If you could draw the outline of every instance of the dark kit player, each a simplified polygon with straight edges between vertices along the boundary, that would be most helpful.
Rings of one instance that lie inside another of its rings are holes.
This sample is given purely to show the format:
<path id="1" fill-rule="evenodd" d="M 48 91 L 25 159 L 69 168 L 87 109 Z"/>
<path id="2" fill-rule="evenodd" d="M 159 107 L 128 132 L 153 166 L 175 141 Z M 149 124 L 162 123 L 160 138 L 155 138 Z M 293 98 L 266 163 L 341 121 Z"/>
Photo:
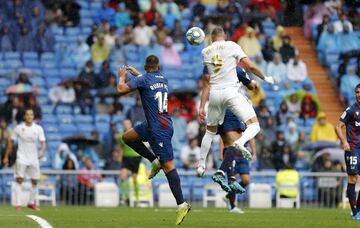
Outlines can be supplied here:
<path id="1" fill-rule="evenodd" d="M 345 156 L 346 168 L 348 176 L 347 194 L 351 208 L 352 212 L 352 220 L 360 220 L 360 191 L 356 200 L 355 186 L 357 181 L 358 176 L 360 173 L 359 159 L 360 157 L 360 84 L 358 84 L 355 89 L 356 101 L 353 105 L 349 106 L 343 113 L 340 118 L 340 120 L 336 127 L 336 132 L 340 140 L 341 140 L 342 146 L 345 152 Z M 344 136 L 342 130 L 344 127 L 346 131 L 346 139 Z"/>
<path id="2" fill-rule="evenodd" d="M 172 145 L 171 141 L 173 134 L 173 130 L 172 121 L 167 111 L 168 84 L 167 80 L 160 71 L 159 59 L 155 55 L 151 55 L 146 58 L 144 67 L 146 74 L 141 75 L 137 70 L 131 67 L 127 67 L 119 69 L 119 83 L 117 87 L 119 95 L 124 95 L 137 89 L 140 94 L 146 119 L 146 121 L 125 132 L 123 136 L 123 141 L 144 157 L 148 159 L 152 162 L 159 158 L 161 166 L 166 175 L 171 190 L 176 200 L 178 206 L 176 224 L 180 224 L 191 209 L 190 205 L 184 201 L 179 176 L 175 168 Z M 142 141 L 148 141 L 155 155 L 145 147 Z M 127 77 L 127 70 L 136 77 L 126 83 Z"/>

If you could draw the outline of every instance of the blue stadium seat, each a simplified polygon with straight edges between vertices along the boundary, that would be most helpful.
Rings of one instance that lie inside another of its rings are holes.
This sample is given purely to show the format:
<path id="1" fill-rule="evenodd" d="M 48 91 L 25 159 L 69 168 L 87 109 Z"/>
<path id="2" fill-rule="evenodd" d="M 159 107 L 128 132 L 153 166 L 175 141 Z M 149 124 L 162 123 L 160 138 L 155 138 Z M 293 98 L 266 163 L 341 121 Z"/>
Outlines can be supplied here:
<path id="1" fill-rule="evenodd" d="M 60 134 L 58 133 L 47 133 L 46 135 L 47 141 L 51 141 L 58 142 L 62 140 L 62 138 Z"/>
<path id="2" fill-rule="evenodd" d="M 53 26 L 50 26 L 50 28 L 52 32 L 55 36 L 59 35 L 63 35 L 64 33 L 64 28 L 60 26 L 55 25 L 51 25 Z"/>
<path id="3" fill-rule="evenodd" d="M 42 122 L 45 124 L 54 124 L 58 123 L 58 121 L 56 115 L 50 114 L 48 114 L 44 113 L 42 117 Z"/>
<path id="4" fill-rule="evenodd" d="M 90 8 L 93 10 L 97 10 L 101 8 L 102 4 L 101 2 L 91 2 L 90 4 Z"/>
<path id="5" fill-rule="evenodd" d="M 78 134 L 79 132 L 79 131 L 78 127 L 74 124 L 63 124 L 59 125 L 59 132 L 61 132 L 63 134 Z"/>
<path id="6" fill-rule="evenodd" d="M 87 123 L 80 123 L 82 124 L 78 124 L 79 131 L 82 133 L 89 133 L 95 129 L 96 129 L 95 125 Z"/>
<path id="7" fill-rule="evenodd" d="M 91 10 L 90 10 L 83 8 L 79 11 L 79 13 L 81 17 L 81 21 L 83 18 L 90 18 L 92 17 L 92 13 Z"/>
<path id="8" fill-rule="evenodd" d="M 20 52 L 4 52 L 3 57 L 4 55 L 4 60 L 20 60 L 21 56 L 20 57 Z"/>
<path id="9" fill-rule="evenodd" d="M 48 88 L 51 88 L 56 85 L 60 83 L 61 82 L 61 78 L 56 77 L 58 78 L 45 77 L 46 79 L 46 83 Z"/>
<path id="10" fill-rule="evenodd" d="M 109 124 L 111 120 L 111 119 L 110 115 L 104 114 L 99 114 L 95 116 L 95 122 L 96 124 L 100 123 L 104 123 Z"/>
<path id="11" fill-rule="evenodd" d="M 59 70 L 57 69 L 51 68 L 53 69 L 49 68 L 51 69 L 44 69 L 43 72 L 43 76 L 46 78 L 60 78 L 59 75 Z"/>
<path id="12" fill-rule="evenodd" d="M 23 52 L 22 55 L 22 59 L 25 60 L 38 60 L 38 56 L 39 57 L 37 52 Z"/>
<path id="13" fill-rule="evenodd" d="M 41 106 L 46 105 L 50 103 L 50 101 L 47 95 L 45 96 L 38 96 L 37 99 L 39 103 Z"/>
<path id="14" fill-rule="evenodd" d="M 82 123 L 93 123 L 93 117 L 90 115 L 75 115 L 75 121 L 77 124 Z"/>
<path id="15" fill-rule="evenodd" d="M 49 60 L 54 61 L 55 59 L 55 54 L 51 52 L 45 52 L 41 54 L 40 59 L 41 60 Z"/>
<path id="16" fill-rule="evenodd" d="M 42 113 L 45 114 L 52 114 L 53 110 L 53 106 L 51 105 L 43 105 L 41 106 L 42 110 Z"/>
<path id="17" fill-rule="evenodd" d="M 38 60 L 36 59 L 31 59 L 29 60 L 24 60 L 24 66 L 28 68 L 39 68 L 40 66 L 40 64 Z"/>
<path id="18" fill-rule="evenodd" d="M 96 125 L 96 130 L 100 133 L 102 134 L 110 132 L 109 131 L 110 127 L 109 123 L 97 123 L 96 121 L 95 127 Z"/>
<path id="19" fill-rule="evenodd" d="M 40 61 L 40 66 L 46 69 L 51 69 L 56 67 L 56 64 L 54 60 L 47 60 L 45 59 Z"/>
<path id="20" fill-rule="evenodd" d="M 59 114 L 71 114 L 73 111 L 71 106 L 70 105 L 60 104 L 62 105 L 58 105 L 56 109 L 56 113 Z"/>
<path id="21" fill-rule="evenodd" d="M 13 59 L 9 60 L 6 60 L 5 64 L 10 68 L 18 68 L 22 67 L 22 62 L 18 59 Z"/>
<path id="22" fill-rule="evenodd" d="M 86 23 L 90 23 L 85 25 L 83 23 L 82 26 L 83 26 L 81 30 L 81 34 L 85 37 L 87 37 L 91 32 L 91 27 L 90 27 L 92 24 L 93 23 L 91 19 L 89 22 Z"/>
<path id="23" fill-rule="evenodd" d="M 79 36 L 80 34 L 80 29 L 76 27 L 68 27 L 67 29 L 66 27 L 65 34 L 65 35 L 70 36 Z"/>
<path id="24" fill-rule="evenodd" d="M 76 2 L 81 6 L 81 10 L 79 11 L 89 8 L 89 5 L 87 0 L 77 0 Z M 80 16 L 82 17 L 81 13 Z"/>
<path id="25" fill-rule="evenodd" d="M 63 78 L 68 78 L 77 77 L 78 75 L 78 71 L 72 68 L 63 68 L 65 69 L 60 69 L 60 76 Z"/>
<path id="26" fill-rule="evenodd" d="M 59 124 L 44 124 L 44 126 L 43 126 L 46 133 L 57 133 L 59 132 L 58 125 Z"/>

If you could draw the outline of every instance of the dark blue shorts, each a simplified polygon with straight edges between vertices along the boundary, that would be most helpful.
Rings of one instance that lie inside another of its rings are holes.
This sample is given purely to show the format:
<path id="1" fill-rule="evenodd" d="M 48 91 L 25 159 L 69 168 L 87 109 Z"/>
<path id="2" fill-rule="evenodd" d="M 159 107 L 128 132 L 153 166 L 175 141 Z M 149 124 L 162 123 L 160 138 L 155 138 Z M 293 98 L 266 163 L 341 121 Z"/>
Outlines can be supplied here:
<path id="1" fill-rule="evenodd" d="M 235 159 L 236 163 L 235 164 L 235 173 L 241 175 L 245 174 L 249 174 L 250 172 L 250 166 L 249 161 L 248 161 L 244 158 L 243 157 L 239 159 Z"/>
<path id="2" fill-rule="evenodd" d="M 350 152 L 345 152 L 345 158 L 346 168 L 347 174 L 352 175 L 360 174 L 360 164 L 359 166 L 360 151 L 354 151 Z"/>
<path id="3" fill-rule="evenodd" d="M 139 124 L 134 127 L 134 129 L 140 137 L 142 141 L 150 142 L 149 143 L 153 151 L 160 161 L 161 162 L 169 161 L 174 159 L 173 150 L 171 141 L 173 133 L 173 129 L 171 128 L 165 130 L 163 129 L 161 130 L 161 134 L 156 134 L 156 131 L 152 131 L 148 126 L 147 122 L 142 122 L 144 123 Z"/>
<path id="4" fill-rule="evenodd" d="M 223 124 L 219 125 L 218 126 L 217 134 L 222 135 L 223 135 L 227 132 L 232 131 L 244 131 L 246 128 L 246 124 L 238 119 L 236 115 L 234 115 L 231 111 L 227 110 L 226 110 Z"/>

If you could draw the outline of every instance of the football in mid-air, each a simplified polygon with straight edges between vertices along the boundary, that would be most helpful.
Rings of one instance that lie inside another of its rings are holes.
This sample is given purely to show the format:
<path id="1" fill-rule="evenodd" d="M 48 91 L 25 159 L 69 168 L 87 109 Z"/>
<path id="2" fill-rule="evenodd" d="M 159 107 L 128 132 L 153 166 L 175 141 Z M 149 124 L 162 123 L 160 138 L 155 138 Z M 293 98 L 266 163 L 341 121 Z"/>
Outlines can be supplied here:
<path id="1" fill-rule="evenodd" d="M 203 30 L 201 28 L 197 27 L 191 27 L 186 33 L 186 37 L 188 41 L 191 45 L 199 45 L 203 42 L 205 38 L 205 34 Z"/>

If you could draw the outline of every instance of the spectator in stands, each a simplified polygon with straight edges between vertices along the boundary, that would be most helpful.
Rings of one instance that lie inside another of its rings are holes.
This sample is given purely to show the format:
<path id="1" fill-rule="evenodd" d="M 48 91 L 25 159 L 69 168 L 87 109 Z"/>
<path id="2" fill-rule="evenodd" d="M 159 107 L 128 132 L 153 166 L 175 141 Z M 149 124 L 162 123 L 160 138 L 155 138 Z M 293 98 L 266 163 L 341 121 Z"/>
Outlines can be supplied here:
<path id="1" fill-rule="evenodd" d="M 136 96 L 136 104 L 129 108 L 129 109 L 126 114 L 126 118 L 131 120 L 131 121 L 134 126 L 144 121 L 145 121 L 145 115 L 142 106 L 142 102 L 140 96 Z"/>
<path id="2" fill-rule="evenodd" d="M 290 113 L 296 117 L 299 117 L 301 110 L 301 102 L 299 100 L 298 96 L 296 94 L 292 94 L 290 97 L 290 99 L 286 101 L 286 104 L 288 108 L 289 113 Z"/>
<path id="3" fill-rule="evenodd" d="M 257 156 L 259 160 L 259 169 L 261 170 L 265 170 L 274 169 L 273 156 L 269 151 L 270 150 L 266 147 L 264 146 L 260 148 L 260 152 L 258 156 Z"/>
<path id="4" fill-rule="evenodd" d="M 92 174 L 84 173 L 78 175 L 79 189 L 80 189 L 79 194 L 80 192 L 79 198 L 80 204 L 91 204 L 93 201 L 95 184 L 102 181 L 102 176 L 96 173 L 90 173 Z M 84 160 L 85 167 L 81 170 L 87 171 L 91 171 L 95 170 L 95 168 L 91 159 L 86 157 Z"/>
<path id="5" fill-rule="evenodd" d="M 268 75 L 272 75 L 276 82 L 279 83 L 286 83 L 287 79 L 286 65 L 282 62 L 281 56 L 279 53 L 275 53 L 274 55 L 274 59 L 273 61 L 268 63 L 266 72 L 267 72 Z"/>
<path id="6" fill-rule="evenodd" d="M 96 40 L 97 38 L 97 27 L 94 25 L 91 29 L 91 31 L 87 38 L 86 39 L 86 43 L 87 43 L 89 47 L 93 47 L 92 46 Z"/>
<path id="7" fill-rule="evenodd" d="M 127 26 L 133 23 L 133 22 L 129 15 L 129 12 L 126 10 L 125 5 L 124 3 L 119 3 L 116 11 L 115 18 L 115 26 L 119 28 L 122 28 Z"/>
<path id="8" fill-rule="evenodd" d="M 300 83 L 304 81 L 307 77 L 307 69 L 305 63 L 301 60 L 298 52 L 297 52 L 294 58 L 289 61 L 287 65 L 287 76 L 289 80 L 296 83 Z"/>
<path id="9" fill-rule="evenodd" d="M 162 15 L 160 16 L 164 17 L 170 8 L 171 11 L 175 16 L 177 20 L 179 20 L 181 19 L 178 5 L 172 0 L 166 0 L 159 2 L 156 6 L 157 11 Z"/>
<path id="10" fill-rule="evenodd" d="M 102 8 L 97 10 L 97 12 L 94 16 L 94 20 L 96 24 L 100 24 L 103 20 L 107 20 L 112 26 L 115 22 L 114 20 L 115 16 L 115 11 L 114 9 L 110 7 L 109 3 L 107 1 L 103 1 L 102 6 Z"/>
<path id="11" fill-rule="evenodd" d="M 94 109 L 93 98 L 90 92 L 89 85 L 83 81 L 74 81 L 74 86 L 76 101 L 75 100 L 75 105 L 78 105 L 82 114 L 94 114 Z"/>
<path id="12" fill-rule="evenodd" d="M 177 21 L 177 17 L 176 16 L 173 12 L 171 7 L 168 7 L 166 14 L 163 17 L 165 25 L 169 30 L 170 31 L 174 29 L 175 23 Z"/>
<path id="13" fill-rule="evenodd" d="M 40 8 L 38 6 L 34 6 L 31 11 L 31 15 L 29 20 L 30 22 L 30 28 L 34 31 L 35 31 L 35 27 L 36 29 L 40 24 L 43 19 L 43 16 L 45 15 L 41 15 Z M 33 35 L 35 35 L 34 33 Z"/>
<path id="14" fill-rule="evenodd" d="M 106 45 L 111 49 L 114 46 L 116 38 L 116 28 L 115 26 L 111 26 L 108 34 L 107 32 L 104 37 Z"/>
<path id="15" fill-rule="evenodd" d="M 347 21 L 347 17 L 345 13 L 341 13 L 339 17 L 339 20 L 335 22 L 334 23 L 334 27 L 335 33 L 339 33 L 344 31 L 345 26 L 348 27 L 348 31 L 351 32 L 353 31 L 353 27 L 352 23 L 348 20 Z"/>
<path id="16" fill-rule="evenodd" d="M 350 103 L 355 100 L 354 90 L 356 86 L 356 85 L 360 83 L 360 80 L 359 75 L 357 75 L 356 76 L 354 67 L 348 67 L 347 74 L 342 77 L 341 80 L 340 88 L 342 95 L 346 102 Z"/>
<path id="17" fill-rule="evenodd" d="M 300 118 L 306 119 L 309 118 L 315 118 L 317 115 L 317 108 L 312 96 L 308 94 L 304 96 L 302 101 L 301 106 Z"/>
<path id="18" fill-rule="evenodd" d="M 326 31 L 323 32 L 320 36 L 319 41 L 317 46 L 317 50 L 318 50 L 321 63 L 324 64 L 325 62 L 325 53 L 328 51 L 333 51 L 338 52 L 337 41 L 337 37 L 335 33 L 334 32 L 334 28 L 333 24 L 329 24 Z"/>
<path id="19" fill-rule="evenodd" d="M 104 148 L 104 147 L 101 142 L 99 132 L 96 130 L 92 130 L 90 134 L 90 138 L 93 140 L 100 142 L 98 143 L 97 144 L 92 146 L 92 148 L 95 152 L 98 158 L 103 160 L 106 159 L 107 159 L 106 154 Z"/>
<path id="20" fill-rule="evenodd" d="M 54 51 L 54 47 L 55 41 L 54 37 L 50 29 L 47 29 L 45 22 L 41 22 L 38 29 L 34 39 L 35 49 L 36 51 L 41 53 L 44 52 L 52 52 Z"/>
<path id="21" fill-rule="evenodd" d="M 119 147 L 117 145 L 114 150 L 110 159 L 107 159 L 104 170 L 120 170 L 122 167 L 121 161 L 122 163 L 121 151 Z"/>
<path id="22" fill-rule="evenodd" d="M 279 50 L 280 53 L 282 57 L 283 62 L 286 64 L 292 58 L 294 58 L 295 54 L 295 49 L 291 44 L 291 39 L 290 37 L 286 35 L 287 36 L 283 36 L 283 43 Z"/>
<path id="23" fill-rule="evenodd" d="M 173 44 L 176 49 L 178 52 L 182 52 L 184 48 L 185 39 L 184 32 L 183 33 L 180 21 L 176 21 L 174 28 L 171 32 L 170 35 L 173 39 L 174 44 Z"/>
<path id="24" fill-rule="evenodd" d="M 250 90 L 249 89 L 248 94 L 251 100 L 254 107 L 254 108 L 258 107 L 258 106 L 262 100 L 265 100 L 266 96 L 265 98 L 265 94 L 264 92 L 260 86 L 259 84 L 254 90 Z"/>
<path id="25" fill-rule="evenodd" d="M 162 46 L 161 53 L 162 51 L 163 65 L 166 66 L 171 66 L 180 67 L 181 65 L 181 60 L 180 56 L 178 52 L 173 45 L 173 42 L 171 37 L 166 37 L 166 38 Z"/>
<path id="26" fill-rule="evenodd" d="M 19 76 L 17 80 L 16 79 L 15 84 L 27 84 L 32 86 L 32 84 L 30 80 L 28 74 L 29 76 L 29 70 L 21 70 L 19 74 Z"/>
<path id="27" fill-rule="evenodd" d="M 119 37 L 118 36 L 115 40 L 115 43 L 110 52 L 109 61 L 110 59 L 111 63 L 115 63 L 115 65 L 121 65 L 125 63 L 125 59 L 121 42 L 121 38 Z"/>
<path id="28" fill-rule="evenodd" d="M 109 97 L 113 97 L 116 96 L 117 92 L 116 88 L 117 84 L 115 75 L 111 74 L 108 78 L 107 81 L 105 81 L 103 85 L 98 91 L 97 96 L 99 96 L 103 98 Z"/>
<path id="29" fill-rule="evenodd" d="M 189 144 L 182 148 L 180 156 L 181 160 L 183 164 L 183 168 L 187 170 L 188 169 L 193 169 L 197 167 L 200 159 L 200 147 L 198 146 L 198 142 L 196 138 L 192 139 L 190 139 Z"/>
<path id="30" fill-rule="evenodd" d="M 281 169 L 283 168 L 285 164 L 293 164 L 293 162 L 295 162 L 290 146 L 286 141 L 284 132 L 282 131 L 277 131 L 276 133 L 276 137 L 275 141 L 273 141 L 270 148 L 270 152 L 274 157 L 274 165 L 277 170 Z"/>
<path id="31" fill-rule="evenodd" d="M 79 168 L 78 160 L 77 159 L 74 153 L 72 153 L 67 143 L 61 143 L 55 155 L 55 157 L 53 163 L 53 168 L 59 170 L 64 169 L 64 167 L 66 167 L 70 164 L 66 164 L 70 161 L 67 160 L 71 160 L 72 165 L 74 170 Z"/>
<path id="32" fill-rule="evenodd" d="M 156 30 L 154 32 L 155 35 L 157 40 L 158 44 L 164 44 L 166 38 L 167 38 L 169 31 L 169 29 L 165 27 L 164 23 L 163 21 L 159 21 L 157 24 Z"/>
<path id="33" fill-rule="evenodd" d="M 300 151 L 301 148 L 302 150 L 302 148 L 307 142 L 305 131 L 303 131 L 299 132 L 299 134 L 298 141 L 294 144 L 290 145 L 292 146 L 292 150 L 295 152 Z"/>
<path id="34" fill-rule="evenodd" d="M 12 52 L 13 50 L 12 38 L 10 33 L 9 26 L 6 24 L 2 26 L 0 37 L 0 51 L 3 52 Z"/>
<path id="35" fill-rule="evenodd" d="M 134 38 L 134 42 L 136 45 L 143 46 L 148 46 L 150 43 L 150 39 L 153 35 L 153 31 L 152 28 L 146 25 L 146 21 L 144 19 L 140 19 L 139 24 L 134 28 L 133 32 Z"/>
<path id="36" fill-rule="evenodd" d="M 199 133 L 199 122 L 197 120 L 197 112 L 193 112 L 192 115 L 192 117 L 190 121 L 187 125 L 186 132 L 188 140 L 189 139 L 197 138 L 197 137 Z"/>
<path id="37" fill-rule="evenodd" d="M 186 132 L 184 130 L 186 129 L 187 125 L 185 117 L 182 117 L 180 107 L 179 109 L 178 107 L 174 109 L 172 117 L 174 129 L 174 135 L 173 133 L 172 143 L 174 151 L 174 154 L 179 154 L 180 152 L 187 140 Z"/>
<path id="38" fill-rule="evenodd" d="M 192 8 L 192 14 L 195 18 L 196 17 L 202 18 L 204 16 L 206 9 L 205 4 L 204 6 L 200 0 L 193 0 L 194 4 Z"/>
<path id="39" fill-rule="evenodd" d="M 338 46 L 341 47 L 341 52 L 345 53 L 351 51 L 356 50 L 360 50 L 360 39 L 357 34 L 353 33 L 355 32 L 350 31 L 349 25 L 344 25 L 343 27 L 343 31 L 338 33 L 337 36 L 337 38 Z"/>
<path id="40" fill-rule="evenodd" d="M 276 131 L 276 127 L 274 123 L 273 119 L 271 116 L 267 118 L 265 124 L 263 128 L 263 134 L 267 141 L 271 142 L 275 140 L 275 136 L 274 132 Z"/>
<path id="41" fill-rule="evenodd" d="M 296 154 L 296 161 L 294 166 L 296 170 L 301 171 L 309 171 L 310 167 L 310 165 L 308 159 L 307 160 L 306 155 L 304 151 L 298 151 Z"/>
<path id="42" fill-rule="evenodd" d="M 320 112 L 317 116 L 316 122 L 312 127 L 311 133 L 309 138 L 310 142 L 323 141 L 337 142 L 337 136 L 335 132 L 335 128 L 329 121 L 328 123 L 326 115 L 324 112 Z"/>
<path id="43" fill-rule="evenodd" d="M 76 175 L 69 174 L 71 175 L 61 175 L 60 180 L 60 196 L 62 200 L 65 200 L 65 203 L 73 205 L 77 203 L 76 200 L 78 197 L 76 196 L 76 192 L 79 192 L 77 188 L 78 188 L 78 181 Z M 75 162 L 74 161 L 71 157 L 67 156 L 62 167 L 62 170 L 76 170 L 78 169 Z"/>
<path id="44" fill-rule="evenodd" d="M 88 60 L 85 65 L 85 66 L 82 71 L 81 71 L 79 75 L 79 79 L 80 81 L 84 81 L 84 83 L 89 85 L 90 88 L 94 88 L 97 87 L 97 78 L 98 78 L 95 72 L 94 71 L 94 66 L 91 60 Z"/>
<path id="45" fill-rule="evenodd" d="M 35 47 L 34 48 L 33 38 L 27 26 L 23 26 L 21 29 L 21 32 L 16 43 L 16 51 L 21 52 L 30 52 L 34 51 Z"/>
<path id="46" fill-rule="evenodd" d="M 54 112 L 56 113 L 57 106 L 61 104 L 69 105 L 72 107 L 76 99 L 75 91 L 73 87 L 72 83 L 70 80 L 66 80 L 61 83 L 51 88 L 48 95 L 54 106 Z"/>
<path id="47" fill-rule="evenodd" d="M 111 71 L 109 62 L 107 61 L 103 61 L 101 67 L 99 74 L 97 75 L 98 77 L 98 86 L 100 87 L 104 87 L 108 85 L 110 77 L 114 76 L 114 73 Z"/>
<path id="48" fill-rule="evenodd" d="M 110 31 L 111 25 L 108 20 L 104 19 L 103 19 L 98 27 L 97 32 L 99 34 L 108 34 Z"/>
<path id="49" fill-rule="evenodd" d="M 273 45 L 276 51 L 279 51 L 281 46 L 282 46 L 283 42 L 283 36 L 285 36 L 285 31 L 284 27 L 283 27 L 279 25 L 280 26 L 277 26 L 276 30 L 276 34 L 272 37 L 273 43 Z"/>
<path id="50" fill-rule="evenodd" d="M 271 117 L 271 113 L 267 106 L 266 105 L 265 100 L 262 100 L 259 104 L 257 108 L 255 108 L 256 113 L 260 124 L 260 126 L 262 126 L 266 125 L 267 122 L 269 117 Z"/>
<path id="51" fill-rule="evenodd" d="M 150 1 L 150 8 L 145 11 L 143 15 L 144 18 L 146 22 L 146 24 L 150 25 L 150 26 L 154 25 L 155 18 L 159 13 L 157 12 L 156 7 L 157 1 Z"/>
<path id="52" fill-rule="evenodd" d="M 287 124 L 287 128 L 285 134 L 286 142 L 290 145 L 294 145 L 298 140 L 299 136 L 299 132 L 298 132 L 296 123 L 293 121 L 292 121 Z"/>
<path id="53" fill-rule="evenodd" d="M 350 62 L 350 58 L 349 55 L 344 55 L 342 59 L 342 61 L 338 68 L 337 82 L 338 86 L 339 88 L 340 86 L 342 77 L 347 73 L 347 69 Z"/>
<path id="54" fill-rule="evenodd" d="M 322 1 L 315 1 L 315 4 L 309 6 L 303 17 L 305 22 L 304 27 L 304 33 L 306 38 L 310 38 L 311 36 L 311 32 L 314 25 L 319 24 L 320 24 L 324 15 L 330 15 L 330 13 L 328 9 L 323 3 Z"/>
<path id="55" fill-rule="evenodd" d="M 251 58 L 256 56 L 257 55 L 261 54 L 261 46 L 259 40 L 257 39 L 255 30 L 251 27 L 247 27 L 246 30 L 246 34 L 242 37 L 240 39 L 238 43 L 240 43 L 239 44 L 247 55 Z"/>
<path id="56" fill-rule="evenodd" d="M 80 21 L 80 17 L 79 12 L 80 6 L 75 2 L 70 1 L 66 1 L 62 6 L 61 8 L 62 12 L 62 25 L 66 27 L 74 27 L 78 25 Z"/>
<path id="57" fill-rule="evenodd" d="M 327 14 L 323 16 L 322 23 L 317 26 L 317 36 L 315 42 L 316 46 L 318 44 L 320 37 L 323 31 L 325 31 L 327 27 L 331 22 L 330 23 L 330 19 L 329 14 L 328 16 Z"/>
<path id="58" fill-rule="evenodd" d="M 19 119 L 19 112 L 23 104 L 20 100 L 18 96 L 10 96 L 8 100 L 5 104 L 4 107 L 5 107 L 4 114 L 6 121 L 9 125 L 12 124 L 18 124 L 17 120 Z"/>
<path id="59" fill-rule="evenodd" d="M 130 44 L 134 43 L 134 37 L 133 26 L 130 24 L 125 27 L 123 32 L 121 36 L 120 37 L 121 43 L 124 45 Z"/>
<path id="60" fill-rule="evenodd" d="M 94 63 L 96 64 L 104 62 L 108 57 L 109 56 L 110 50 L 106 43 L 105 42 L 104 38 L 104 34 L 100 34 L 97 41 L 91 46 L 91 52 L 93 64 Z"/>
<path id="61" fill-rule="evenodd" d="M 279 126 L 286 123 L 287 122 L 287 118 L 289 114 L 288 109 L 288 107 L 285 101 L 284 101 L 280 104 L 280 108 L 277 112 L 276 115 L 277 125 Z"/>
<path id="62" fill-rule="evenodd" d="M 85 63 L 91 59 L 90 49 L 88 45 L 86 44 L 81 36 L 79 36 L 77 40 L 76 44 L 71 45 L 68 55 L 69 56 L 65 56 L 66 58 L 68 57 L 71 59 L 68 59 L 74 63 L 76 63 L 79 68 L 85 65 Z"/>
<path id="63" fill-rule="evenodd" d="M 276 49 L 274 47 L 274 43 L 272 39 L 268 37 L 267 37 L 265 41 L 265 44 L 262 49 L 262 54 L 264 58 L 264 60 L 268 62 L 273 60 L 273 57 L 276 52 Z"/>
<path id="64" fill-rule="evenodd" d="M 267 62 L 266 62 L 261 54 L 259 54 L 255 56 L 255 63 L 257 66 L 262 72 L 266 72 L 267 66 Z M 259 80 L 257 79 L 259 78 L 255 77 L 256 80 Z"/>

